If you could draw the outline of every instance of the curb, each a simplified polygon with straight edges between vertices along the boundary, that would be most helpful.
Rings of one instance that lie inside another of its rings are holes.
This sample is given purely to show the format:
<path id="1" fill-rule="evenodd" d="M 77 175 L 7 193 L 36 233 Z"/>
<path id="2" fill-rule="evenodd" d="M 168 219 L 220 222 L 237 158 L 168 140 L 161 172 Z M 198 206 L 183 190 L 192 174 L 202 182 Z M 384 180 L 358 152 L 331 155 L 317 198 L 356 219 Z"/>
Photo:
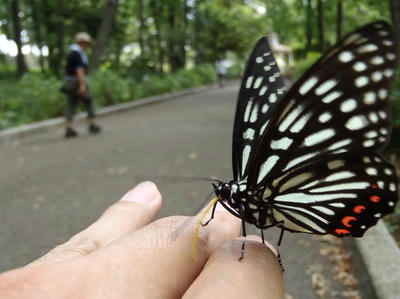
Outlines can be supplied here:
<path id="1" fill-rule="evenodd" d="M 183 90 L 171 93 L 167 93 L 131 101 L 101 108 L 96 110 L 96 117 L 103 117 L 107 115 L 120 112 L 155 103 L 203 91 L 208 90 L 211 88 L 216 88 L 218 84 L 212 84 L 208 85 L 204 85 Z M 55 118 L 49 119 L 37 122 L 3 130 L 0 130 L 0 145 L 21 138 L 35 134 L 48 131 L 63 126 L 65 123 L 65 117 L 57 117 Z M 82 112 L 75 115 L 75 121 L 78 122 L 86 118 L 86 112 Z"/>
<path id="2" fill-rule="evenodd" d="M 353 269 L 358 280 L 361 295 L 363 299 L 400 299 L 400 250 L 396 243 L 383 221 L 379 221 L 376 226 L 369 229 L 362 238 L 347 238 L 343 240 L 347 248 L 353 253 L 351 258 L 353 265 Z"/>

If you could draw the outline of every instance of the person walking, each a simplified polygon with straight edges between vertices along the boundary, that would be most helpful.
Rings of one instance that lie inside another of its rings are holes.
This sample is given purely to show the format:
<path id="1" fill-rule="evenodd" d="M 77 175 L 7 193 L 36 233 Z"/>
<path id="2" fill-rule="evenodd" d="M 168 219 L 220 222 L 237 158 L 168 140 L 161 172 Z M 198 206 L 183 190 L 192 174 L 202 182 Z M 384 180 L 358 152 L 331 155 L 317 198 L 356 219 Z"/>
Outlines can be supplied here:
<path id="1" fill-rule="evenodd" d="M 65 138 L 77 137 L 78 133 L 73 128 L 72 123 L 76 108 L 79 102 L 82 102 L 88 114 L 88 119 L 89 125 L 88 129 L 90 133 L 95 134 L 99 133 L 101 129 L 94 121 L 95 117 L 94 104 L 94 100 L 92 95 L 89 90 L 86 78 L 89 62 L 86 53 L 92 42 L 92 40 L 89 34 L 85 32 L 80 32 L 75 35 L 75 43 L 70 46 L 70 53 L 68 54 L 65 69 L 65 73 L 64 84 L 61 90 L 67 95 L 67 103 L 65 115 L 66 119 L 66 125 Z"/>

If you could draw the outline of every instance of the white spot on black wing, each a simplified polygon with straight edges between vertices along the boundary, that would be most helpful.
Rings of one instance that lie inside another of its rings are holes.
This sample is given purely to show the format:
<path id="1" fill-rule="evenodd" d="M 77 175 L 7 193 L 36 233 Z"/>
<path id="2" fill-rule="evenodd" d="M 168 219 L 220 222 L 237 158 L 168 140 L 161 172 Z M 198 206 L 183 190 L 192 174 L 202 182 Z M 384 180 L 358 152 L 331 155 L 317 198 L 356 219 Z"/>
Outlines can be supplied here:
<path id="1" fill-rule="evenodd" d="M 349 51 L 345 51 L 341 53 L 340 53 L 338 58 L 339 58 L 340 61 L 345 63 L 351 61 L 354 57 L 353 53 Z"/>
<path id="2" fill-rule="evenodd" d="M 353 99 L 348 99 L 341 103 L 340 108 L 342 112 L 347 113 L 353 111 L 357 106 L 357 102 Z"/>
<path id="3" fill-rule="evenodd" d="M 350 130 L 358 130 L 363 128 L 367 126 L 368 125 L 368 121 L 366 120 L 365 116 L 361 115 L 357 115 L 352 117 L 346 122 L 345 126 Z"/>
<path id="4" fill-rule="evenodd" d="M 321 123 L 325 123 L 331 119 L 332 117 L 331 113 L 329 112 L 325 112 L 323 113 L 318 117 L 320 118 L 318 118 Z"/>
<path id="5" fill-rule="evenodd" d="M 337 91 L 334 91 L 326 95 L 322 98 L 322 102 L 323 102 L 327 104 L 328 104 L 334 101 L 343 95 L 342 93 Z"/>
<path id="6" fill-rule="evenodd" d="M 367 69 L 367 65 L 363 62 L 360 61 L 356 63 L 353 66 L 354 70 L 358 72 L 361 72 Z"/>
<path id="7" fill-rule="evenodd" d="M 318 78 L 316 77 L 312 77 L 310 78 L 300 86 L 299 91 L 300 94 L 304 95 L 318 82 Z"/>
<path id="8" fill-rule="evenodd" d="M 378 47 L 374 44 L 370 44 L 372 43 L 368 44 L 362 46 L 358 48 L 358 53 L 362 53 L 360 54 L 371 52 L 378 50 Z"/>
<path id="9" fill-rule="evenodd" d="M 335 131 L 333 129 L 329 128 L 317 132 L 310 135 L 305 138 L 304 141 L 305 146 L 312 146 L 319 143 L 323 142 L 329 139 L 335 135 Z"/>
<path id="10" fill-rule="evenodd" d="M 315 93 L 316 95 L 320 95 L 324 94 L 334 87 L 337 83 L 337 81 L 333 79 L 330 79 L 321 84 L 317 89 L 316 87 Z"/>
<path id="11" fill-rule="evenodd" d="M 252 85 L 254 77 L 253 76 L 249 76 L 246 81 L 246 84 L 245 86 L 248 90 Z"/>
<path id="12" fill-rule="evenodd" d="M 366 86 L 369 82 L 368 77 L 364 76 L 361 76 L 355 79 L 355 84 L 357 87 L 361 87 Z"/>
<path id="13" fill-rule="evenodd" d="M 258 77 L 254 83 L 254 84 L 253 88 L 256 89 L 257 89 L 261 86 L 263 79 L 263 77 L 259 76 L 261 77 Z"/>

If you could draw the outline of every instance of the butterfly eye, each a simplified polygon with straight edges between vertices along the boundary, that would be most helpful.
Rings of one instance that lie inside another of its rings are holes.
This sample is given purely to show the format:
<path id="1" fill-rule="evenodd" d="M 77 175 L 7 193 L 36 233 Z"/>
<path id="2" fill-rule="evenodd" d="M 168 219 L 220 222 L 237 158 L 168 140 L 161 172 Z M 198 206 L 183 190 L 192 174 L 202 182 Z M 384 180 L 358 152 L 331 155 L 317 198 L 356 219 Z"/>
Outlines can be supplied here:
<path id="1" fill-rule="evenodd" d="M 222 200 L 226 200 L 230 199 L 232 195 L 232 191 L 230 186 L 229 185 L 225 185 L 225 187 L 224 185 L 220 191 L 220 194 L 219 195 Z"/>

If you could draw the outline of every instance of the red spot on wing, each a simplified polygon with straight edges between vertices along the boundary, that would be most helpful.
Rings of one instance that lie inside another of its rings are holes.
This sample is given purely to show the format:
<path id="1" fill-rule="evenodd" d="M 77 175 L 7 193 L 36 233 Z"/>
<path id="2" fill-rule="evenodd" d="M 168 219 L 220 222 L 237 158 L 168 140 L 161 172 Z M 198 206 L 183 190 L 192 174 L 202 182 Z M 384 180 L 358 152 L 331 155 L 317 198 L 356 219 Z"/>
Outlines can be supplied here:
<path id="1" fill-rule="evenodd" d="M 372 195 L 371 197 L 370 195 L 370 200 L 375 203 L 377 203 L 382 199 L 380 197 L 376 195 Z"/>
<path id="2" fill-rule="evenodd" d="M 338 235 L 341 235 L 350 234 L 350 231 L 349 231 L 345 229 L 335 229 L 335 233 Z"/>
<path id="3" fill-rule="evenodd" d="M 379 187 L 375 184 L 373 184 L 370 186 L 374 189 L 377 189 Z"/>
<path id="4" fill-rule="evenodd" d="M 358 205 L 353 208 L 354 213 L 360 214 L 361 213 L 366 209 L 366 207 L 362 205 Z"/>
<path id="5" fill-rule="evenodd" d="M 347 217 L 343 217 L 342 221 L 343 225 L 347 227 L 351 227 L 353 225 L 349 222 L 357 220 L 356 217 L 350 216 L 345 216 Z"/>

